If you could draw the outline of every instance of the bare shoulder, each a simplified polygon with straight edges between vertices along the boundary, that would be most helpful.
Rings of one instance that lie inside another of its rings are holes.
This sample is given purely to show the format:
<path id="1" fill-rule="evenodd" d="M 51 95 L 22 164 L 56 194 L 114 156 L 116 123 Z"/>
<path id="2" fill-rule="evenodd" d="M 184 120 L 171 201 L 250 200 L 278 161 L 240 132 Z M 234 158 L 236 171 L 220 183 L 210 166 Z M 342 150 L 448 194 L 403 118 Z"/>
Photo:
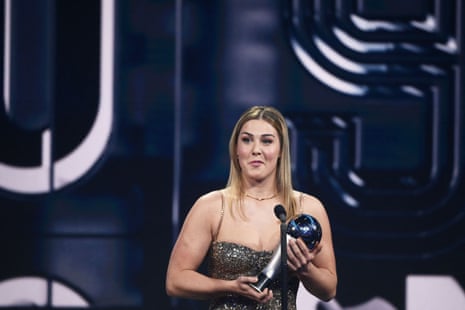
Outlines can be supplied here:
<path id="1" fill-rule="evenodd" d="M 326 212 L 325 207 L 320 199 L 315 196 L 311 195 L 307 193 L 295 191 L 294 193 L 298 198 L 304 213 L 308 213 L 317 215 L 322 216 L 326 216 Z"/>
<path id="2" fill-rule="evenodd" d="M 205 236 L 204 240 L 209 239 L 213 231 L 221 217 L 221 211 L 222 197 L 221 190 L 216 190 L 199 196 L 186 215 L 181 232 L 181 236 L 184 238 L 196 238 L 200 240 L 200 236 Z"/>
<path id="3" fill-rule="evenodd" d="M 210 192 L 209 192 L 199 197 L 195 203 L 195 205 L 207 206 L 218 203 L 221 203 L 223 194 L 222 195 L 222 190 L 215 190 Z"/>
<path id="4" fill-rule="evenodd" d="M 194 213 L 203 216 L 208 216 L 208 218 L 211 218 L 210 214 L 211 215 L 219 214 L 221 209 L 222 201 L 222 190 L 215 190 L 202 195 L 195 202 L 190 211 L 190 213 Z"/>

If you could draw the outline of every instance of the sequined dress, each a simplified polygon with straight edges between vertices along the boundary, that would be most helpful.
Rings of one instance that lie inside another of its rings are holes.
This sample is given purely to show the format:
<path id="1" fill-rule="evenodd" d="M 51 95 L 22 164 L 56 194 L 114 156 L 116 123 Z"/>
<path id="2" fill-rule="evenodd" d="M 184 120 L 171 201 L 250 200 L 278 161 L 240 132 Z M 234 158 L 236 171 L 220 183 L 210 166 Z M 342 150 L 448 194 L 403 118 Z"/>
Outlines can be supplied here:
<path id="1" fill-rule="evenodd" d="M 209 254 L 208 267 L 210 275 L 215 278 L 230 280 L 235 279 L 241 275 L 247 275 L 256 276 L 268 263 L 273 255 L 272 251 L 257 251 L 245 246 L 234 243 L 217 241 L 212 243 Z M 261 304 L 241 296 L 235 295 L 222 296 L 211 301 L 209 309 L 214 310 L 277 310 L 281 309 L 281 295 L 279 277 L 270 284 L 269 288 L 273 290 L 273 299 L 265 304 Z M 296 310 L 296 296 L 299 283 L 296 277 L 289 276 L 288 291 L 288 310 Z"/>

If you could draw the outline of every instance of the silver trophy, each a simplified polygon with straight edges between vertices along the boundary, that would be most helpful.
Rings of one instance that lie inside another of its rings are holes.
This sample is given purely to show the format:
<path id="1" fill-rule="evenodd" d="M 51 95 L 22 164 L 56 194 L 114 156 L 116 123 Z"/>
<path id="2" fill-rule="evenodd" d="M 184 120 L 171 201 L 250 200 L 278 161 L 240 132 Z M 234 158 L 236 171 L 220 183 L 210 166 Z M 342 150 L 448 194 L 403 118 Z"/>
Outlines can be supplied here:
<path id="1" fill-rule="evenodd" d="M 313 216 L 306 214 L 301 214 L 292 219 L 288 224 L 286 234 L 287 241 L 293 238 L 301 238 L 310 250 L 311 250 L 317 246 L 321 239 L 322 231 L 320 224 Z M 276 278 L 280 271 L 281 253 L 281 246 L 279 244 L 274 251 L 274 254 L 266 267 L 262 270 L 258 276 L 258 281 L 255 283 L 249 285 L 260 293 L 268 286 L 270 282 Z"/>

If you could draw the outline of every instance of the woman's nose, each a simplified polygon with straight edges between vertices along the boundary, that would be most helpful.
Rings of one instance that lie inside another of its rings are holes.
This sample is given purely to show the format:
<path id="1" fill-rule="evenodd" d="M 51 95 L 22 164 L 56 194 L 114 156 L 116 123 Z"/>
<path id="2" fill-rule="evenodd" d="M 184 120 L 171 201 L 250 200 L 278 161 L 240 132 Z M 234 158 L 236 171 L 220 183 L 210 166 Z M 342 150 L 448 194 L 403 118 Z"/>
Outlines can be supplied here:
<path id="1" fill-rule="evenodd" d="M 256 155 L 261 153 L 260 147 L 258 143 L 254 143 L 252 150 L 252 153 Z"/>

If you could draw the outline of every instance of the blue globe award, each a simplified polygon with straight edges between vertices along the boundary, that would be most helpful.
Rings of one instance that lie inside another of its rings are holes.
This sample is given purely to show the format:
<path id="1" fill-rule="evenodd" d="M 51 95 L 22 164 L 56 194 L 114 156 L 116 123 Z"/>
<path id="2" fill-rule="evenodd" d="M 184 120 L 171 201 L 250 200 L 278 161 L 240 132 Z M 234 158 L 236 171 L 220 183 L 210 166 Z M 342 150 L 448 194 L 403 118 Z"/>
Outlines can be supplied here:
<path id="1" fill-rule="evenodd" d="M 287 239 L 292 238 L 301 238 L 310 250 L 314 249 L 320 241 L 322 236 L 322 230 L 319 222 L 312 216 L 308 214 L 300 214 L 294 218 L 288 223 L 287 230 Z M 258 282 L 249 285 L 260 292 L 267 287 L 272 280 L 276 278 L 280 271 L 281 246 L 279 244 L 274 253 L 274 254 L 267 266 L 262 270 L 258 276 Z"/>

